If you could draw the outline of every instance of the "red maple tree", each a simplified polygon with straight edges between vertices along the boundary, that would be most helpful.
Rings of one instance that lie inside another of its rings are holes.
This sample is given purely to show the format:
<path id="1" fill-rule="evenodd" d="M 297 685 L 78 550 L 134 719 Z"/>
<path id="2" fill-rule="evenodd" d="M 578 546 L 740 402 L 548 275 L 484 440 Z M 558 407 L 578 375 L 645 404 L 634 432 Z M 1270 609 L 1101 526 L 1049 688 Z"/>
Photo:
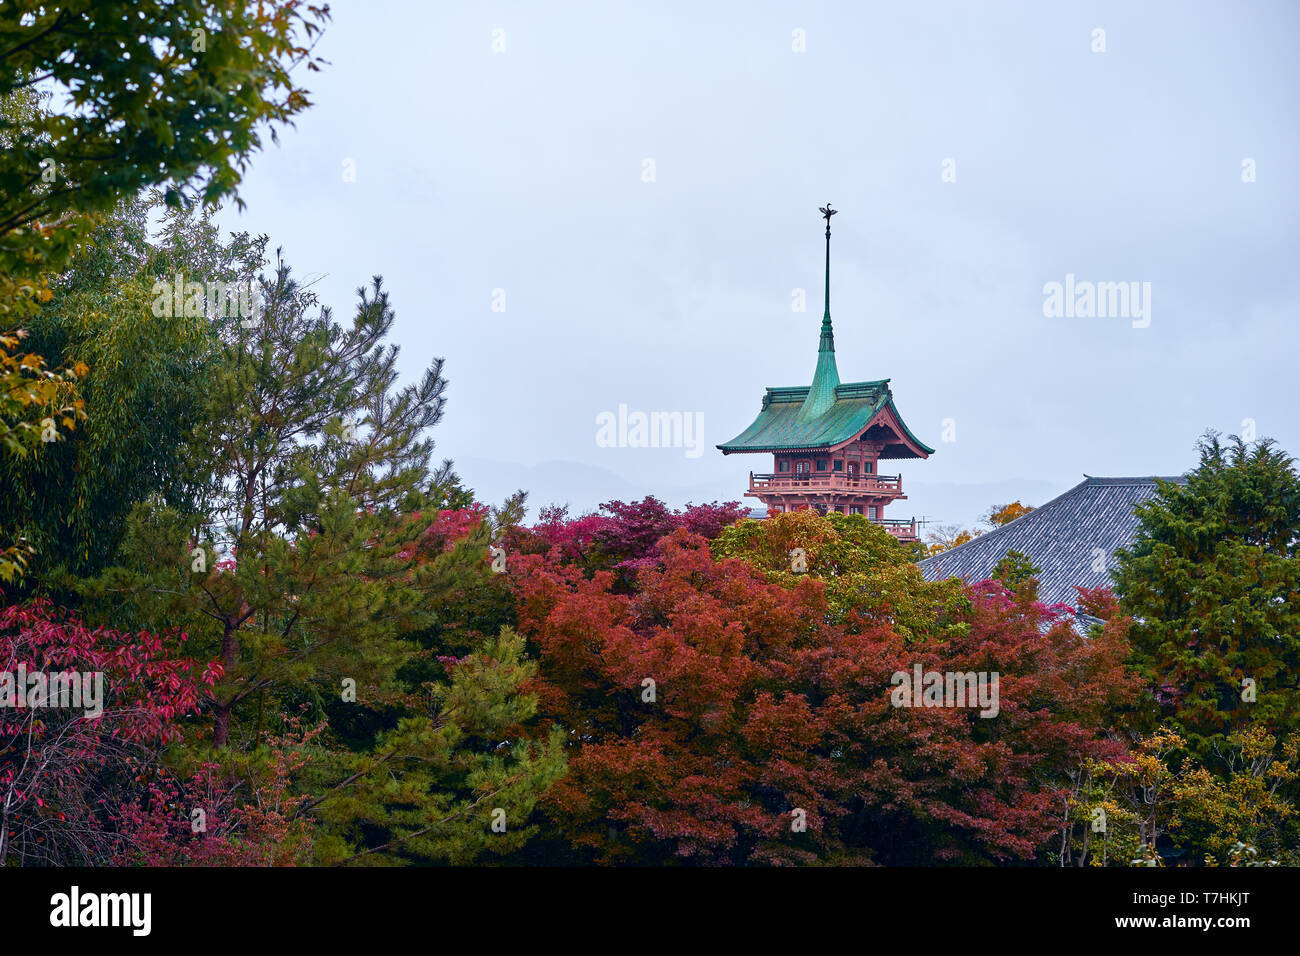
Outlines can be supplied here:
<path id="1" fill-rule="evenodd" d="M 19 704 L 16 698 L 0 709 L 0 866 L 13 857 L 21 864 L 67 864 L 92 862 L 103 857 L 105 844 L 112 838 L 108 817 L 123 789 L 142 782 L 134 775 L 138 760 L 180 736 L 179 717 L 196 712 L 220 673 L 218 664 L 203 668 L 192 660 L 173 655 L 169 638 L 150 632 L 126 633 L 106 628 L 89 628 L 74 614 L 59 610 L 43 599 L 0 608 L 0 675 L 9 675 L 11 688 L 18 675 L 64 675 L 102 681 L 102 698 L 94 708 Z"/>
<path id="2" fill-rule="evenodd" d="M 513 568 L 520 630 L 532 640 L 542 668 L 536 684 L 542 713 L 571 732 L 569 774 L 552 788 L 543 805 L 553 824 L 552 837 L 568 843 L 578 859 L 649 864 L 672 859 L 709 864 L 993 862 L 1030 859 L 1043 850 L 1059 819 L 1068 770 L 1086 757 L 1116 757 L 1124 748 L 1107 730 L 1110 710 L 1132 697 L 1134 683 L 1123 671 L 1125 621 L 1114 621 L 1098 636 L 1084 639 L 1066 618 L 991 581 L 970 589 L 969 625 L 955 638 L 903 641 L 885 622 L 851 614 L 843 625 L 831 625 L 822 583 L 805 579 L 792 588 L 773 583 L 740 559 L 714 560 L 705 539 L 680 527 L 655 544 L 656 561 L 637 570 L 629 592 L 616 586 L 617 574 L 566 561 L 563 549 L 520 557 Z M 893 706 L 891 675 L 918 665 L 925 670 L 999 673 L 1000 713 L 990 720 L 967 708 Z"/>

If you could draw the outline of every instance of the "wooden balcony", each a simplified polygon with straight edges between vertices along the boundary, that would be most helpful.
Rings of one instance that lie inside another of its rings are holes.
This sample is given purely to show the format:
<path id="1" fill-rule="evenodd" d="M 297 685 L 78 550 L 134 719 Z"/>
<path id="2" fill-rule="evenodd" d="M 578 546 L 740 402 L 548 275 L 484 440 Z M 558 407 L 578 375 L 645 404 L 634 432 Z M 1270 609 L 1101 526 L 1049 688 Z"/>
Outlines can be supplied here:
<path id="1" fill-rule="evenodd" d="M 750 474 L 749 492 L 840 492 L 883 495 L 893 497 L 902 495 L 901 475 L 850 475 L 840 472 L 830 472 L 817 474 Z"/>
<path id="2" fill-rule="evenodd" d="M 750 482 L 746 497 L 754 497 L 779 510 L 796 510 L 810 507 L 824 513 L 828 508 L 847 512 L 851 506 L 860 508 L 859 512 L 900 541 L 918 541 L 915 519 L 888 519 L 870 516 L 870 511 L 882 508 L 892 500 L 904 498 L 901 475 L 851 475 L 834 472 L 818 474 L 750 474 Z"/>
<path id="3" fill-rule="evenodd" d="M 915 525 L 915 519 L 877 519 L 875 523 L 881 525 L 883 529 L 893 536 L 902 540 L 909 541 L 919 540 Z"/>

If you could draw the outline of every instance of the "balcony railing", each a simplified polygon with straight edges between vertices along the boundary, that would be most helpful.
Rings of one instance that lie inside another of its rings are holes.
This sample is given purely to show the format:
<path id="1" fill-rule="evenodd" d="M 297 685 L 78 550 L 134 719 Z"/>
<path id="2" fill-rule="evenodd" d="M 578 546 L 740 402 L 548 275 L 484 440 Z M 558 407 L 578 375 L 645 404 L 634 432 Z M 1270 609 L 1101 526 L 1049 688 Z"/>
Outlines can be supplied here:
<path id="1" fill-rule="evenodd" d="M 901 475 L 851 475 L 835 472 L 819 474 L 750 474 L 749 491 L 842 491 L 872 493 L 876 492 L 888 495 L 898 495 L 902 493 Z"/>
<path id="2" fill-rule="evenodd" d="M 914 519 L 877 519 L 876 523 L 881 525 L 887 532 L 896 537 L 911 539 L 916 539 L 917 536 Z"/>

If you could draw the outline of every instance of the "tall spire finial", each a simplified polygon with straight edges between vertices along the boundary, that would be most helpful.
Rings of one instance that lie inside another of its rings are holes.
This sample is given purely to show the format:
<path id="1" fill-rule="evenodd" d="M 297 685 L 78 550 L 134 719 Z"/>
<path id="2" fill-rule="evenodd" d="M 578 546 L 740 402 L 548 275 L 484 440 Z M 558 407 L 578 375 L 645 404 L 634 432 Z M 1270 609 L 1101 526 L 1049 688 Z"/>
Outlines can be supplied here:
<path id="1" fill-rule="evenodd" d="M 831 217 L 837 213 L 829 202 L 823 207 L 818 207 L 826 221 L 826 253 L 825 276 L 825 303 L 824 320 L 829 322 L 830 314 L 829 304 L 830 292 L 830 240 L 831 234 L 830 223 Z"/>
<path id="2" fill-rule="evenodd" d="M 822 414 L 834 405 L 839 378 L 835 359 L 833 333 L 829 306 L 830 292 L 830 218 L 838 212 L 829 203 L 819 209 L 826 220 L 826 269 L 825 312 L 821 326 L 818 357 L 813 380 L 800 413 L 806 418 L 814 418 Z"/>

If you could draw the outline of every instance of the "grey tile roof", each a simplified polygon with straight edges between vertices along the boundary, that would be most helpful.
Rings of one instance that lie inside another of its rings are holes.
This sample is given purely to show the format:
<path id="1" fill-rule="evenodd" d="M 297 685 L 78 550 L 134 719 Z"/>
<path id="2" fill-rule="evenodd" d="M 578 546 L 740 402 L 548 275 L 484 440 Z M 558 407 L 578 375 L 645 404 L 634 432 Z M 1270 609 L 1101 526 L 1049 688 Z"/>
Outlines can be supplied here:
<path id="1" fill-rule="evenodd" d="M 1138 524 L 1133 508 L 1139 502 L 1155 496 L 1157 489 L 1154 477 L 1106 478 L 1087 477 L 1082 483 L 1023 516 L 955 548 L 918 562 L 925 578 L 932 581 L 957 576 L 969 582 L 985 580 L 1010 549 L 1025 553 L 1041 571 L 1039 597 L 1045 603 L 1077 604 L 1075 586 L 1094 587 L 1111 585 L 1110 572 L 1115 566 L 1113 551 L 1131 544 Z M 1096 557 L 1104 557 L 1104 570 L 1094 570 Z M 1164 478 L 1168 481 L 1182 482 L 1182 478 Z"/>

